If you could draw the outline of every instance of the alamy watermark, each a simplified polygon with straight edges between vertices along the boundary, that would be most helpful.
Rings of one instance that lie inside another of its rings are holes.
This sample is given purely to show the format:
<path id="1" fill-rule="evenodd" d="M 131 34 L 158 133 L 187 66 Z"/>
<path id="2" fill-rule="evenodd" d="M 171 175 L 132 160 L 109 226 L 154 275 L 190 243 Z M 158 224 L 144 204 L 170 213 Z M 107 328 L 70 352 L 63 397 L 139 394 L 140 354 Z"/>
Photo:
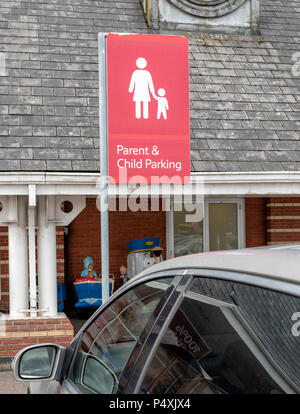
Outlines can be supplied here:
<path id="1" fill-rule="evenodd" d="M 292 66 L 292 73 L 294 77 L 299 77 L 300 75 L 300 52 L 294 52 L 292 56 L 292 61 L 295 62 Z"/>
<path id="2" fill-rule="evenodd" d="M 295 322 L 292 327 L 292 335 L 296 337 L 300 336 L 300 312 L 294 312 L 291 319 Z"/>
<path id="3" fill-rule="evenodd" d="M 185 218 L 186 222 L 198 222 L 202 221 L 204 212 L 204 179 L 197 177 L 196 181 L 185 179 L 183 180 L 179 177 L 153 177 L 149 184 L 146 178 L 139 176 L 128 180 L 128 183 L 120 184 L 116 183 L 112 177 L 103 177 L 98 179 L 96 184 L 98 193 L 96 204 L 99 211 L 131 211 L 135 212 L 140 211 L 170 211 L 174 208 L 177 211 L 185 211 Z M 104 187 L 108 188 L 107 197 L 102 197 L 101 194 L 105 194 Z"/>
<path id="4" fill-rule="evenodd" d="M 0 337 L 1 337 L 5 336 L 6 330 L 6 315 L 0 312 Z"/>
<path id="5" fill-rule="evenodd" d="M 5 76 L 7 75 L 6 64 L 6 54 L 1 52 L 0 55 L 0 76 Z"/>

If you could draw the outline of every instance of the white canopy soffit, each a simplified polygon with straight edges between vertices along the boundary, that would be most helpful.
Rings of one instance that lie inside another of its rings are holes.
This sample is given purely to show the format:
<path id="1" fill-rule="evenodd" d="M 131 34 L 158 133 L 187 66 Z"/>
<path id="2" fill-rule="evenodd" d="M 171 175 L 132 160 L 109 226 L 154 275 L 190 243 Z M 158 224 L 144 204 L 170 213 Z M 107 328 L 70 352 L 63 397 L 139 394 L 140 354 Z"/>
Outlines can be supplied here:
<path id="1" fill-rule="evenodd" d="M 259 172 L 243 173 L 234 172 L 226 173 L 191 173 L 191 179 L 190 184 L 185 185 L 184 193 L 191 194 L 195 194 L 196 185 L 204 195 L 211 196 L 277 196 L 275 195 L 293 196 L 300 195 L 300 172 L 286 172 L 267 172 L 263 173 Z M 17 172 L 13 173 L 0 173 L 0 195 L 29 195 L 29 185 L 36 185 L 36 195 L 64 195 L 77 196 L 81 195 L 90 196 L 95 196 L 99 195 L 100 187 L 100 175 L 92 173 L 44 173 Z M 176 193 L 177 186 L 169 185 L 152 185 L 141 184 L 138 190 L 140 195 L 171 195 Z M 119 185 L 109 184 L 109 195 L 124 195 L 134 193 L 137 189 L 137 185 L 133 184 L 125 185 Z"/>

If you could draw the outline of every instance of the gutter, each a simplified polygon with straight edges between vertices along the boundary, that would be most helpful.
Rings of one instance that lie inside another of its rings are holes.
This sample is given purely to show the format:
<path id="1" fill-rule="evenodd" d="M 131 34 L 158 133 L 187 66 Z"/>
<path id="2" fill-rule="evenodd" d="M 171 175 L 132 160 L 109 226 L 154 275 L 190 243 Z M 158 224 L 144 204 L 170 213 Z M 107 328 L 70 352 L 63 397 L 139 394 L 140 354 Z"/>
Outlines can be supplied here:
<path id="1" fill-rule="evenodd" d="M 249 173 L 237 172 L 218 173 L 214 172 L 191 172 L 191 182 L 183 187 L 185 188 L 184 194 L 194 194 L 197 189 L 203 194 L 209 196 L 300 196 L 300 172 L 288 171 L 282 172 L 253 172 Z M 28 195 L 28 185 L 36 184 L 36 195 L 77 195 L 98 196 L 100 189 L 100 173 L 44 172 L 4 172 L 0 174 L 0 195 Z M 136 185 L 134 184 L 124 185 L 109 184 L 109 194 L 113 195 L 120 194 L 124 195 L 139 192 L 140 196 L 155 195 L 169 195 L 176 194 L 176 190 L 180 190 L 181 186 L 160 184 L 152 185 Z"/>

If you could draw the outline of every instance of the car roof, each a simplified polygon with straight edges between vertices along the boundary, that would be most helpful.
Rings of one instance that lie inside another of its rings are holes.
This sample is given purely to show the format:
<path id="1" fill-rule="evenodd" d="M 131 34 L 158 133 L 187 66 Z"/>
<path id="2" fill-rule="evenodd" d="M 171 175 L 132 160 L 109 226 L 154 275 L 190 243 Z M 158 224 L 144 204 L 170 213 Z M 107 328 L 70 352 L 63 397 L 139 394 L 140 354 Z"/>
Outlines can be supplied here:
<path id="1" fill-rule="evenodd" d="M 149 268 L 142 272 L 138 276 L 146 276 L 158 272 L 179 269 L 211 269 L 244 273 L 262 276 L 273 279 L 295 283 L 300 285 L 300 244 L 293 244 L 289 245 L 285 245 L 250 248 L 212 252 L 208 252 L 178 257 L 164 261 Z"/>

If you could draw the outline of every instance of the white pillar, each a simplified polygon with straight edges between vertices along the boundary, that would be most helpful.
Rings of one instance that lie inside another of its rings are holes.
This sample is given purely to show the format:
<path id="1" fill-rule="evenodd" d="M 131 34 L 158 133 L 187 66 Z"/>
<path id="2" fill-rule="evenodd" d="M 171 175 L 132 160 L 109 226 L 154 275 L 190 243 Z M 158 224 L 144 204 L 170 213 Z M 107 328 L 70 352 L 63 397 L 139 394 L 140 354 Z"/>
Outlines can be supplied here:
<path id="1" fill-rule="evenodd" d="M 48 196 L 48 202 L 46 196 L 39 196 L 38 199 L 38 293 L 39 309 L 44 310 L 39 314 L 42 316 L 57 316 L 57 282 L 56 259 L 56 235 L 55 212 L 56 208 L 55 201 L 55 196 Z"/>
<path id="2" fill-rule="evenodd" d="M 9 219 L 13 221 L 8 223 L 9 253 L 9 303 L 10 319 L 19 319 L 24 318 L 27 314 L 24 312 L 20 312 L 19 309 L 24 310 L 29 308 L 28 297 L 28 256 L 27 233 L 26 227 L 27 225 L 27 197 L 23 196 L 9 196 Z"/>

